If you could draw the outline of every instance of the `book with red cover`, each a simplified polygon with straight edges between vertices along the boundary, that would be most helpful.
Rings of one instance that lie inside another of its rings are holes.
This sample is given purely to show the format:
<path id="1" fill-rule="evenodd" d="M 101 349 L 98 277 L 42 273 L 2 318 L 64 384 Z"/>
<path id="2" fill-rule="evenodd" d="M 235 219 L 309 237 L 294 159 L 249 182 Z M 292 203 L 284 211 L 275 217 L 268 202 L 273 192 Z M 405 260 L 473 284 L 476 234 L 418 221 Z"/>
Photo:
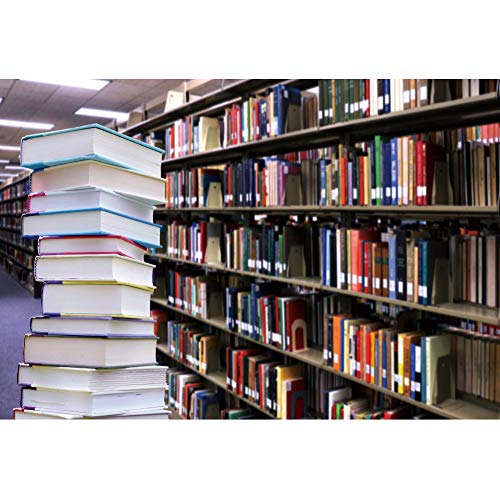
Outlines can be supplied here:
<path id="1" fill-rule="evenodd" d="M 406 407 L 400 407 L 398 408 L 385 411 L 383 420 L 403 419 L 405 419 L 410 416 L 409 415 L 408 408 Z"/>
<path id="2" fill-rule="evenodd" d="M 201 221 L 199 222 L 200 226 L 200 263 L 206 263 L 206 259 L 207 237 L 207 222 L 205 221 Z"/>
<path id="3" fill-rule="evenodd" d="M 375 229 L 353 229 L 350 231 L 351 237 L 351 273 L 352 277 L 351 281 L 352 290 L 358 292 L 363 292 L 363 281 L 362 283 L 364 255 L 362 252 L 362 241 L 377 241 L 380 237 L 379 231 Z"/>
<path id="4" fill-rule="evenodd" d="M 201 382 L 193 382 L 191 383 L 186 383 L 183 388 L 182 399 L 182 403 L 181 414 L 184 419 L 188 419 L 189 409 L 190 396 L 192 392 L 196 389 L 204 388 L 204 384 Z"/>
<path id="5" fill-rule="evenodd" d="M 286 334 L 289 339 L 289 348 L 286 349 L 293 352 L 301 351 L 307 349 L 307 302 L 303 299 L 293 299 L 285 302 Z"/>
<path id="6" fill-rule="evenodd" d="M 305 417 L 306 393 L 306 384 L 304 378 L 298 378 L 296 379 L 285 381 L 286 386 L 284 405 L 286 408 L 286 412 L 283 419 L 302 419 Z"/>
<path id="7" fill-rule="evenodd" d="M 372 243 L 368 241 L 362 241 L 363 265 L 363 273 L 362 292 L 372 294 L 372 281 L 373 277 L 372 272 Z"/>
<path id="8" fill-rule="evenodd" d="M 340 191 L 340 205 L 343 206 L 347 205 L 347 189 L 348 185 L 347 176 L 347 160 L 343 155 L 339 161 L 339 173 L 340 187 L 339 185 Z"/>
<path id="9" fill-rule="evenodd" d="M 233 353 L 233 363 L 236 356 L 236 361 L 233 365 L 233 375 L 236 382 L 236 389 L 234 390 L 238 395 L 243 396 L 243 387 L 244 383 L 243 374 L 243 361 L 244 357 L 260 353 L 260 351 L 256 349 L 243 349 L 237 351 Z"/>

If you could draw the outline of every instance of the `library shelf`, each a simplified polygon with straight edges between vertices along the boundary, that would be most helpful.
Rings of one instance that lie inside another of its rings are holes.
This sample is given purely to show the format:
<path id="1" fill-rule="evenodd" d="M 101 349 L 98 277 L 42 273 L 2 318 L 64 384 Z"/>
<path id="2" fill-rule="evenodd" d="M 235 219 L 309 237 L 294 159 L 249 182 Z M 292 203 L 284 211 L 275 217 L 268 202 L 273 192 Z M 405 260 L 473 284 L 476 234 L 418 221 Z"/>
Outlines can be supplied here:
<path id="1" fill-rule="evenodd" d="M 321 290 L 362 299 L 399 306 L 445 316 L 467 319 L 484 323 L 491 325 L 500 326 L 500 315 L 498 309 L 493 309 L 482 305 L 478 305 L 470 303 L 446 303 L 435 305 L 426 305 L 369 294 L 323 285 L 319 277 L 301 278 L 293 278 L 273 276 L 258 273 L 227 268 L 221 265 L 215 265 L 203 264 L 170 257 L 164 254 L 150 254 L 150 256 L 180 264 L 185 264 L 200 267 L 209 271 L 232 273 L 237 275 L 284 283 L 289 285 Z"/>
<path id="2" fill-rule="evenodd" d="M 273 419 L 277 418 L 253 402 L 227 389 L 225 373 L 221 371 L 214 373 L 206 374 L 202 373 L 186 363 L 182 362 L 179 360 L 169 352 L 167 346 L 163 344 L 157 344 L 157 350 L 174 361 L 192 371 L 201 377 L 232 395 L 246 404 Z"/>
<path id="3" fill-rule="evenodd" d="M 267 349 L 331 373 L 368 388 L 379 392 L 429 412 L 448 419 L 498 419 L 500 415 L 500 410 L 459 399 L 450 399 L 438 405 L 428 405 L 392 391 L 370 383 L 366 381 L 323 364 L 323 355 L 320 349 L 311 348 L 300 352 L 289 352 L 261 342 L 245 335 L 232 331 L 226 327 L 225 319 L 206 319 L 193 315 L 186 311 L 169 305 L 167 300 L 152 298 L 151 302 L 170 310 L 213 327 L 242 339 L 261 346 Z M 163 353 L 174 359 L 166 350 L 165 346 L 158 344 L 158 348 L 163 347 Z"/>
<path id="4" fill-rule="evenodd" d="M 445 129 L 485 124 L 500 120 L 500 101 L 495 92 L 484 95 L 435 104 L 412 109 L 338 123 L 331 125 L 306 129 L 256 141 L 253 141 L 172 159 L 167 159 L 162 162 L 163 171 L 167 171 L 181 167 L 201 166 L 240 159 L 245 156 L 264 156 L 324 147 L 344 142 L 353 143 L 373 138 L 376 135 L 393 135 L 398 136 Z"/>
<path id="5" fill-rule="evenodd" d="M 263 207 L 229 207 L 215 208 L 211 207 L 191 208 L 157 208 L 154 214 L 167 216 L 171 212 L 174 216 L 180 213 L 198 213 L 203 214 L 207 213 L 228 214 L 265 214 L 285 216 L 291 214 L 323 215 L 328 216 L 332 214 L 350 213 L 369 216 L 393 217 L 420 216 L 443 216 L 451 218 L 495 217 L 500 214 L 499 206 L 469 206 L 447 205 L 412 206 L 325 206 L 295 205 L 293 206 Z"/>
<path id="6" fill-rule="evenodd" d="M 8 226 L 0 226 L 0 230 L 7 230 L 13 232 L 21 233 L 21 228 Z"/>
<path id="7" fill-rule="evenodd" d="M 3 243 L 19 250 L 25 252 L 29 254 L 33 254 L 35 253 L 34 249 L 27 248 L 12 242 L 5 239 L 0 238 L 0 244 Z"/>
<path id="8" fill-rule="evenodd" d="M 28 197 L 28 193 L 23 195 L 11 198 L 4 199 L 0 199 L 0 204 L 4 204 L 10 202 L 18 201 L 26 199 Z M 9 186 L 10 188 L 10 185 Z"/>
<path id="9" fill-rule="evenodd" d="M 186 116 L 194 114 L 214 106 L 224 104 L 229 105 L 238 99 L 245 95 L 264 90 L 278 83 L 290 84 L 302 89 L 311 88 L 317 85 L 317 80 L 297 80 L 275 79 L 243 79 L 208 94 L 196 100 L 189 102 L 139 123 L 122 131 L 126 135 L 135 135 L 140 133 L 154 131 L 165 127 L 177 120 Z"/>
<path id="10" fill-rule="evenodd" d="M 169 420 L 180 420 L 184 421 L 185 419 L 174 409 L 170 407 L 168 407 L 168 409 L 170 412 L 169 416 Z"/>
<path id="11" fill-rule="evenodd" d="M 34 268 L 30 267 L 29 267 L 21 263 L 16 260 L 10 255 L 1 249 L 0 250 L 0 254 L 7 258 L 12 263 L 17 266 L 25 270 L 32 272 Z"/>

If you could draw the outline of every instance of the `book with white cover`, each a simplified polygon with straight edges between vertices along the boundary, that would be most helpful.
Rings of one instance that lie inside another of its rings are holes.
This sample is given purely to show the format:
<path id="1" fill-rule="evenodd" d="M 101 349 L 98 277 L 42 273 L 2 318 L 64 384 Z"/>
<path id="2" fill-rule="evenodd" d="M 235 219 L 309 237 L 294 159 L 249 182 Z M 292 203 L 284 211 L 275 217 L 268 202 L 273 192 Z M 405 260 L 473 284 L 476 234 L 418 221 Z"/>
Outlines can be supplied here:
<path id="1" fill-rule="evenodd" d="M 66 281 L 64 282 L 45 282 L 42 289 L 42 315 L 78 315 L 150 318 L 150 298 L 154 288 L 137 286 L 126 283 L 119 283 Z"/>
<path id="2" fill-rule="evenodd" d="M 92 210 L 56 212 L 22 215 L 22 225 L 23 237 L 57 236 L 86 235 L 111 235 L 118 234 L 130 239 L 144 246 L 151 247 L 160 247 L 160 239 L 161 225 L 145 222 L 104 209 Z"/>
<path id="3" fill-rule="evenodd" d="M 72 254 L 116 254 L 129 257 L 140 261 L 144 261 L 144 256 L 148 251 L 146 247 L 140 245 L 129 239 L 119 236 L 107 235 L 105 236 L 76 236 L 54 237 L 43 237 L 38 240 L 38 254 L 41 256 L 49 255 Z"/>
<path id="4" fill-rule="evenodd" d="M 31 175 L 30 179 L 31 185 L 31 192 L 46 192 L 72 190 L 94 187 L 112 190 L 126 196 L 154 205 L 160 205 L 165 204 L 166 191 L 165 186 L 166 180 L 158 177 L 149 176 L 136 171 L 123 169 L 102 161 L 86 159 L 77 160 L 73 159 L 58 166 L 35 171 Z"/>
<path id="5" fill-rule="evenodd" d="M 79 420 L 90 419 L 84 416 L 73 414 L 65 414 L 37 409 L 15 408 L 13 411 L 13 419 L 18 420 Z M 108 416 L 102 416 L 91 419 L 107 419 L 123 418 L 135 420 L 137 419 L 152 420 L 168 420 L 171 413 L 167 408 L 158 409 L 131 411 L 115 414 Z"/>
<path id="6" fill-rule="evenodd" d="M 27 209 L 27 213 L 57 212 L 62 211 L 76 211 L 84 209 L 104 209 L 147 222 L 153 222 L 154 207 L 149 204 L 135 200 L 106 189 L 96 188 L 86 188 L 79 190 L 50 192 L 46 193 L 35 193 L 28 196 Z"/>
<path id="7" fill-rule="evenodd" d="M 21 165 L 27 168 L 36 169 L 54 165 L 59 161 L 71 158 L 99 156 L 113 162 L 120 167 L 134 169 L 155 176 L 161 177 L 161 162 L 164 151 L 160 149 L 122 134 L 98 124 L 92 124 L 79 127 L 30 135 L 22 138 L 20 155 Z"/>
<path id="8" fill-rule="evenodd" d="M 96 369 L 19 364 L 18 371 L 18 384 L 25 386 L 55 389 L 91 391 L 115 391 L 148 387 L 163 387 L 166 382 L 167 366 L 146 366 L 118 369 Z"/>
<path id="9" fill-rule="evenodd" d="M 124 282 L 140 286 L 153 287 L 153 273 L 154 265 L 118 255 L 90 255 L 69 255 L 39 256 L 35 258 L 34 269 L 34 278 L 38 281 L 109 281 Z"/>
<path id="10" fill-rule="evenodd" d="M 113 338 L 70 336 L 42 335 L 27 334 L 24 340 L 24 363 L 72 367 L 105 368 L 131 367 L 156 364 L 156 347 L 157 337 L 141 338 Z"/>
<path id="11" fill-rule="evenodd" d="M 30 331 L 33 333 L 59 335 L 67 335 L 117 337 L 122 337 L 129 336 L 136 337 L 143 336 L 150 337 L 154 336 L 154 320 L 150 319 L 136 319 L 107 317 L 71 316 L 41 316 L 32 318 L 30 324 Z"/>
<path id="12" fill-rule="evenodd" d="M 22 388 L 22 407 L 76 414 L 91 417 L 109 415 L 126 411 L 145 409 L 163 409 L 166 386 L 160 387 L 113 392 L 90 392 L 71 390 L 54 390 L 42 388 Z"/>

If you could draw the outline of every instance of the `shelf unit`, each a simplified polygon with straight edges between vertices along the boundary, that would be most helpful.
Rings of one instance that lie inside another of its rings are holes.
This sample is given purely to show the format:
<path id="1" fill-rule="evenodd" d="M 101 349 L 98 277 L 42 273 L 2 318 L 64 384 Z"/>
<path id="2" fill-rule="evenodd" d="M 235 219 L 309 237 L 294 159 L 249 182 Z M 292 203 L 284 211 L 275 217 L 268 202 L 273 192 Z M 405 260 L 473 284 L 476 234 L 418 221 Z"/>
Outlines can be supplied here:
<path id="1" fill-rule="evenodd" d="M 499 419 L 500 411 L 478 405 L 462 400 L 448 400 L 438 406 L 433 406 L 422 403 L 350 375 L 336 370 L 329 366 L 324 365 L 322 352 L 318 349 L 310 348 L 302 352 L 289 352 L 261 342 L 245 335 L 232 331 L 226 327 L 225 319 L 207 319 L 195 316 L 184 310 L 168 305 L 167 300 L 152 298 L 151 302 L 162 307 L 190 318 L 242 339 L 302 362 L 331 373 L 335 374 L 355 383 L 359 384 L 417 407 L 442 417 L 450 419 Z M 165 346 L 159 344 L 158 349 L 163 348 L 162 352 L 174 359 L 166 350 Z"/>
<path id="2" fill-rule="evenodd" d="M 35 297 L 39 297 L 41 289 L 39 284 L 34 279 L 33 270 L 33 266 L 28 266 L 22 262 L 15 259 L 13 255 L 5 251 L 1 248 L 6 246 L 12 249 L 12 254 L 15 251 L 20 251 L 32 257 L 33 261 L 36 255 L 36 251 L 35 244 L 31 242 L 32 247 L 27 247 L 7 240 L 7 233 L 22 235 L 22 229 L 9 226 L 0 226 L 0 259 L 5 268 L 23 287 L 32 293 Z M 12 203 L 26 200 L 29 195 L 26 193 L 17 195 L 4 199 L 4 193 L 9 189 L 14 188 L 18 189 L 23 184 L 29 181 L 29 176 L 24 176 L 8 184 L 0 186 L 0 204 L 2 208 L 11 206 Z M 9 213 L 0 213 L 0 217 L 9 217 L 20 221 L 22 214 L 17 211 Z"/>
<path id="3" fill-rule="evenodd" d="M 500 121 L 500 101 L 496 93 L 430 105 L 419 108 L 298 131 L 279 136 L 163 161 L 162 166 L 163 172 L 200 166 L 206 166 L 251 157 L 259 157 L 324 147 L 340 143 L 351 144 L 381 135 L 397 136 L 457 127 L 474 126 Z M 191 214 L 241 215 L 264 214 L 279 216 L 302 214 L 321 217 L 335 215 L 342 217 L 403 217 L 433 219 L 498 219 L 499 207 L 429 206 L 377 206 L 359 207 L 288 206 L 284 207 L 218 208 L 161 208 L 156 210 L 156 218 L 164 218 L 170 215 Z M 152 298 L 155 304 L 248 341 L 345 378 L 351 381 L 446 418 L 461 419 L 499 418 L 499 411 L 496 405 L 481 401 L 449 400 L 438 406 L 428 406 L 323 365 L 322 352 L 315 349 L 297 353 L 286 352 L 227 329 L 224 319 L 203 319 L 171 306 L 164 299 Z M 355 298 L 376 301 L 445 316 L 458 317 L 491 324 L 500 325 L 500 315 L 498 310 L 481 306 L 449 303 L 436 306 L 426 306 L 414 303 L 324 286 L 319 279 L 295 279 L 270 276 L 258 273 L 228 269 L 222 266 L 198 264 L 158 253 L 151 256 L 178 264 L 194 265 L 207 271 L 220 272 L 327 291 Z M 266 80 L 254 80 L 255 88 L 251 89 L 248 79 L 231 86 L 231 95 L 222 91 L 215 92 L 206 98 L 183 106 L 124 131 L 130 135 L 164 129 L 175 120 L 202 111 L 217 112 L 263 87 L 259 87 Z M 296 83 L 302 89 L 312 88 L 318 80 L 287 80 Z"/>
<path id="4" fill-rule="evenodd" d="M 417 303 L 404 301 L 380 296 L 357 292 L 323 285 L 320 278 L 291 278 L 272 276 L 259 273 L 230 269 L 217 265 L 202 264 L 169 257 L 163 254 L 156 254 L 150 256 L 180 264 L 186 264 L 202 268 L 208 271 L 214 271 L 225 272 L 245 277 L 256 278 L 271 281 L 279 282 L 293 286 L 300 286 L 306 288 L 327 291 L 339 294 L 372 301 L 394 305 L 450 317 L 457 317 L 487 323 L 493 325 L 500 326 L 500 317 L 498 310 L 479 305 L 458 303 L 448 303 L 437 305 L 422 305 Z"/>
<path id="5" fill-rule="evenodd" d="M 157 350 L 167 357 L 186 368 L 195 373 L 202 378 L 222 389 L 249 406 L 270 418 L 275 420 L 275 417 L 253 402 L 227 389 L 225 373 L 221 371 L 216 373 L 206 374 L 202 373 L 186 363 L 182 362 L 168 352 L 166 345 L 162 344 L 157 345 Z"/>

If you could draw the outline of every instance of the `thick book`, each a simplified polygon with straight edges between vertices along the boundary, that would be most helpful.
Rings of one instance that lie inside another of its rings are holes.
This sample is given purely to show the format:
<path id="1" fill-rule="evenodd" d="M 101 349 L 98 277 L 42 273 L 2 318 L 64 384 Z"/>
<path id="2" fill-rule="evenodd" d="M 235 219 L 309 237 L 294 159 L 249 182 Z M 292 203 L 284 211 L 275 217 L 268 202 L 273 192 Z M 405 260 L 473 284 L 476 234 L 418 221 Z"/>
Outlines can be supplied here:
<path id="1" fill-rule="evenodd" d="M 44 236 L 112 235 L 119 234 L 144 246 L 160 248 L 160 234 L 162 227 L 156 224 L 146 222 L 114 212 L 102 209 L 87 209 L 89 210 L 65 211 L 22 215 L 22 229 L 24 237 L 33 238 Z"/>
<path id="2" fill-rule="evenodd" d="M 66 336 L 27 334 L 24 341 L 24 363 L 58 366 L 95 368 L 130 367 L 156 364 L 156 337 L 132 338 L 113 338 L 73 336 Z"/>
<path id="3" fill-rule="evenodd" d="M 88 419 L 87 417 L 76 414 L 63 413 L 37 409 L 15 408 L 13 411 L 13 419 L 18 420 L 75 420 Z M 158 409 L 149 409 L 133 411 L 128 411 L 105 416 L 96 417 L 95 419 L 108 419 L 123 418 L 135 420 L 168 420 L 171 413 L 166 407 L 163 407 Z"/>
<path id="4" fill-rule="evenodd" d="M 153 273 L 154 265 L 118 255 L 89 255 L 69 255 L 39 256 L 35 258 L 34 269 L 34 278 L 38 281 L 95 281 L 124 282 L 140 286 L 153 287 Z"/>
<path id="5" fill-rule="evenodd" d="M 154 208 L 151 204 L 147 204 L 119 194 L 107 189 L 90 187 L 84 189 L 68 191 L 63 191 L 43 193 L 34 193 L 29 195 L 27 205 L 27 213 L 34 213 L 68 211 L 76 211 L 84 209 L 104 209 L 147 222 L 153 222 L 153 216 Z"/>
<path id="6" fill-rule="evenodd" d="M 136 170 L 154 176 L 161 177 L 161 162 L 164 151 L 160 149 L 110 129 L 98 124 L 93 124 L 80 127 L 30 135 L 23 137 L 21 143 L 20 161 L 22 166 L 36 170 L 57 164 L 57 162 L 71 158 L 103 157 L 121 167 Z"/>
<path id="7" fill-rule="evenodd" d="M 110 415 L 127 411 L 146 409 L 160 409 L 164 407 L 164 401 L 166 385 L 161 387 L 116 391 L 110 392 L 106 390 L 95 392 L 91 392 L 71 390 L 55 390 L 43 388 L 23 388 L 21 393 L 23 407 L 41 410 L 55 411 L 80 415 L 90 417 Z"/>
<path id="8" fill-rule="evenodd" d="M 74 315 L 107 316 L 139 318 L 150 318 L 150 298 L 153 288 L 137 286 L 126 283 L 63 281 L 65 282 L 45 282 L 42 289 L 42 314 L 47 315 Z"/>
<path id="9" fill-rule="evenodd" d="M 129 239 L 119 236 L 110 235 L 106 236 L 76 236 L 54 237 L 43 237 L 38 240 L 38 254 L 42 256 L 66 254 L 66 255 L 87 254 L 115 254 L 125 256 L 136 260 L 143 261 L 145 255 L 148 251 L 146 247 L 140 245 Z"/>
<path id="10" fill-rule="evenodd" d="M 161 366 L 146 366 L 117 369 L 99 369 L 36 365 L 19 364 L 18 371 L 18 385 L 54 389 L 86 391 L 118 391 L 126 389 L 135 389 L 141 387 L 164 387 L 166 381 L 167 367 Z"/>
<path id="11" fill-rule="evenodd" d="M 31 185 L 31 192 L 35 193 L 42 192 L 77 190 L 84 188 L 96 188 L 107 189 L 152 205 L 163 205 L 166 201 L 166 180 L 161 178 L 148 175 L 132 170 L 126 170 L 102 159 L 79 158 L 61 162 L 56 166 L 35 171 L 31 175 L 30 179 Z"/>
<path id="12" fill-rule="evenodd" d="M 72 316 L 74 317 L 60 316 L 42 316 L 38 317 L 32 317 L 30 323 L 30 332 L 35 333 L 53 335 L 101 336 L 106 337 L 123 337 L 127 336 L 136 337 L 152 337 L 154 334 L 154 320 L 150 319 L 132 319 L 124 318 Z"/>

